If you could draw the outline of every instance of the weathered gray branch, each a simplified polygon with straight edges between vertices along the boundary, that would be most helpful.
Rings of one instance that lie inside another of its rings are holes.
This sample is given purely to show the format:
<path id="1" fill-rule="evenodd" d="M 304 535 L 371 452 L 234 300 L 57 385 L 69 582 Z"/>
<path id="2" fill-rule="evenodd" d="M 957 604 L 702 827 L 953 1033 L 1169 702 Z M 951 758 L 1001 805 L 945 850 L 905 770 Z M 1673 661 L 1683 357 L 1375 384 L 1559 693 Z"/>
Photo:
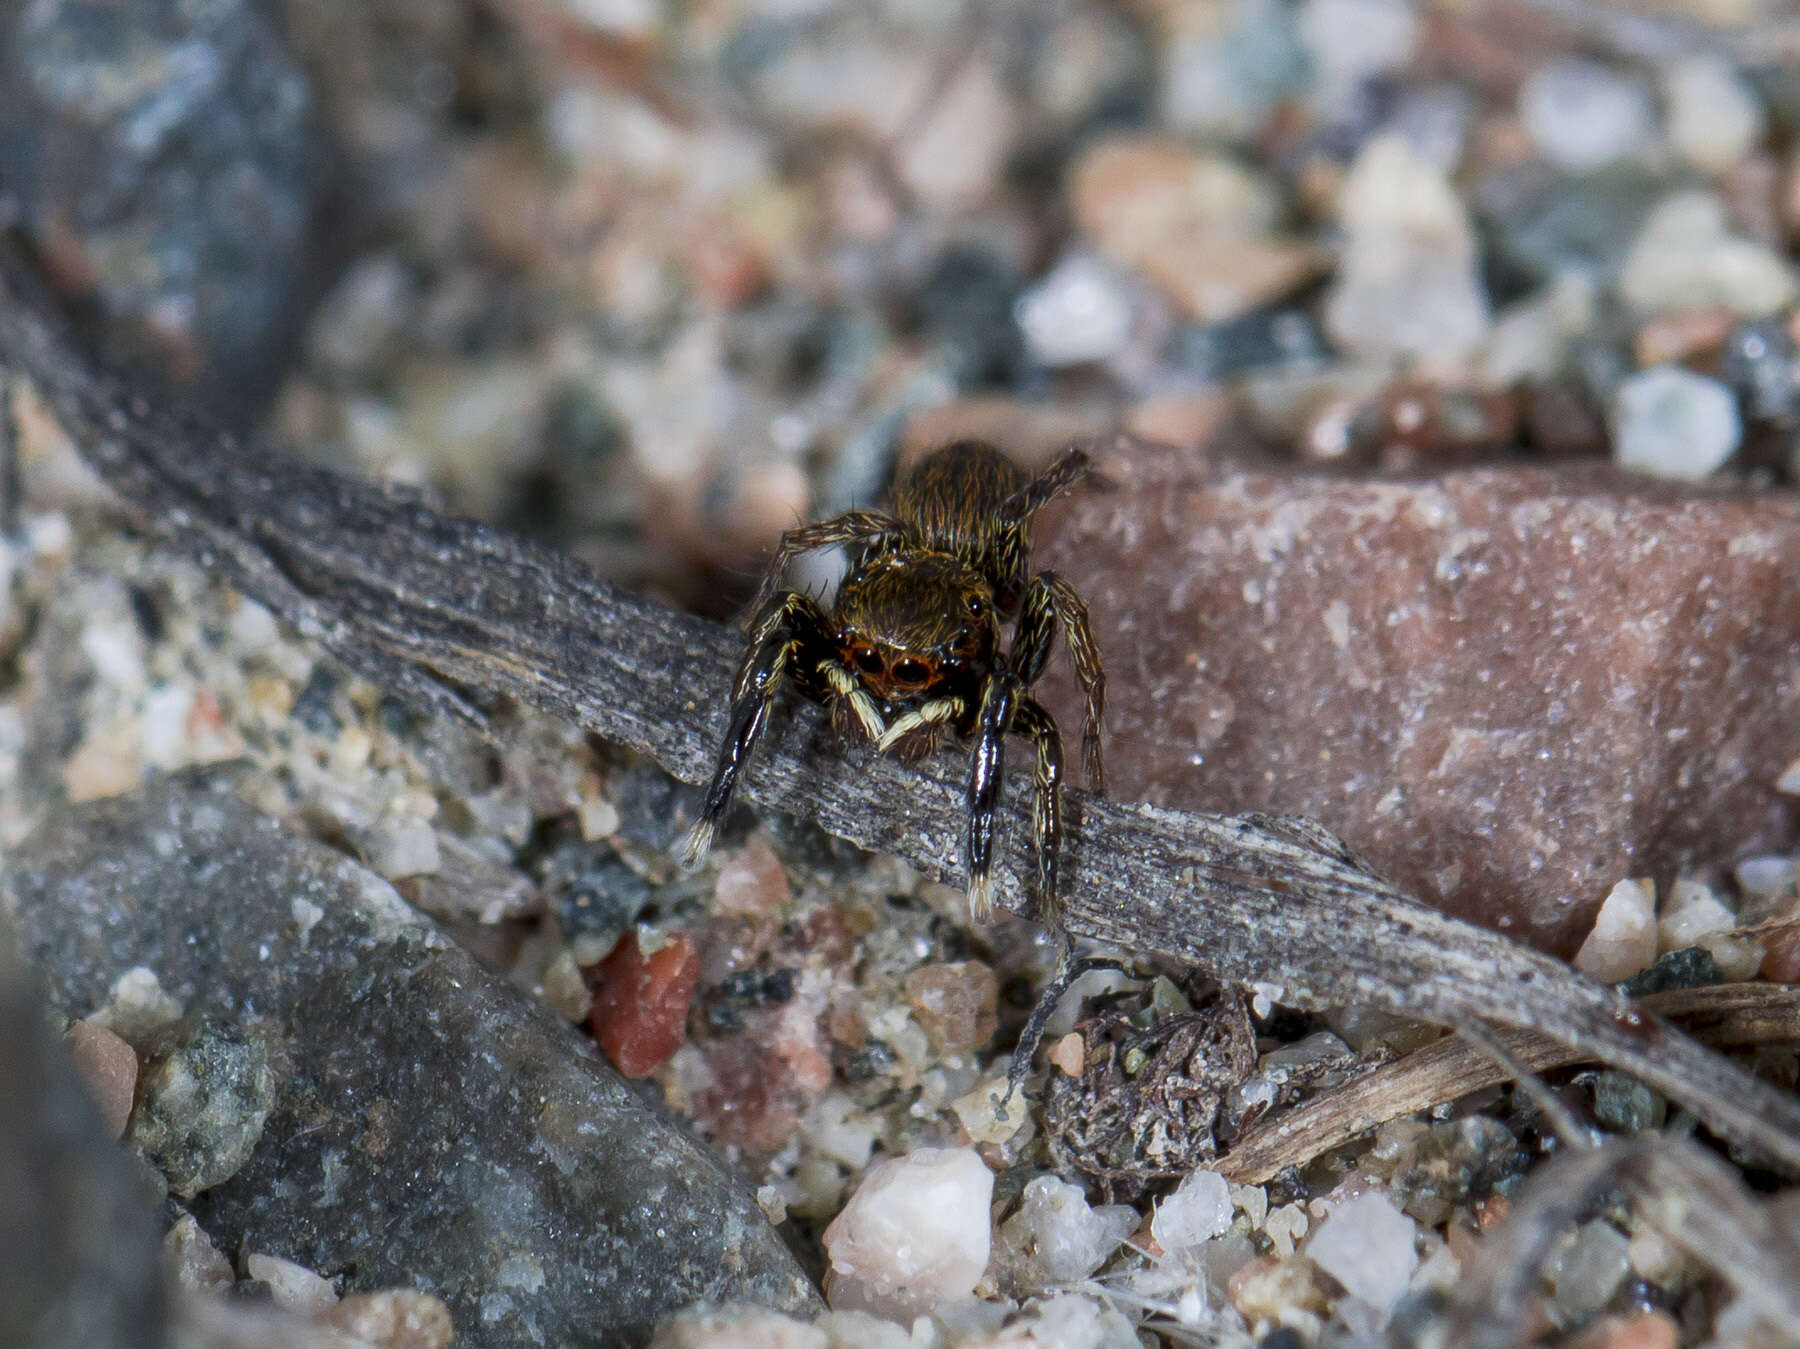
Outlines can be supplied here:
<path id="1" fill-rule="evenodd" d="M 447 714 L 481 720 L 456 686 L 514 696 L 649 756 L 689 782 L 706 776 L 739 638 L 725 627 L 667 610 L 615 587 L 569 558 L 482 525 L 442 515 L 397 492 L 302 465 L 151 402 L 95 366 L 61 324 L 26 262 L 0 240 L 0 362 L 28 377 L 95 468 L 145 521 L 381 685 Z M 1084 797 L 1066 865 L 1067 923 L 1075 934 L 1178 959 L 1297 1006 L 1367 1005 L 1448 1025 L 1529 1029 L 1632 1073 L 1683 1103 L 1715 1128 L 1800 1171 L 1800 1102 L 1633 1008 L 1620 994 L 1575 974 L 1563 963 L 1417 904 L 1312 823 L 1290 819 L 1199 815 Z M 957 878 L 963 762 L 950 754 L 917 768 L 839 748 L 806 713 L 773 731 L 745 785 L 750 798 L 947 879 Z M 1015 801 L 1009 811 L 1001 902 L 1016 906 L 1027 829 Z"/>

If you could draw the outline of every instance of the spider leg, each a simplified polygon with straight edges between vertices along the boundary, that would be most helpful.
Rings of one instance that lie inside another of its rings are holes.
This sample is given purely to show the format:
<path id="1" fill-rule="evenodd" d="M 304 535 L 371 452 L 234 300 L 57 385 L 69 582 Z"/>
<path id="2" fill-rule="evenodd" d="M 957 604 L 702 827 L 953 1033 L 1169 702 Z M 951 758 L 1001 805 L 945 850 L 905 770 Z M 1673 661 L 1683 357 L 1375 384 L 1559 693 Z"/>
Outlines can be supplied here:
<path id="1" fill-rule="evenodd" d="M 1032 698 L 1022 696 L 1016 705 L 1011 730 L 1032 742 L 1036 751 L 1032 816 L 1038 921 L 1053 932 L 1061 932 L 1059 888 L 1061 847 L 1063 838 L 1061 787 L 1063 774 L 1061 737 L 1052 715 Z"/>
<path id="2" fill-rule="evenodd" d="M 728 727 L 701 813 L 688 835 L 680 855 L 681 864 L 689 870 L 699 865 L 709 850 L 718 823 L 727 810 L 739 778 L 758 739 L 765 730 L 773 703 L 784 684 L 791 681 L 809 687 L 805 663 L 806 649 L 823 645 L 827 623 L 816 602 L 806 595 L 788 591 L 764 606 L 753 625 L 750 641 L 736 677 Z"/>
<path id="3" fill-rule="evenodd" d="M 1003 671 L 989 675 L 983 682 L 981 702 L 976 721 L 977 736 L 966 800 L 968 812 L 965 858 L 971 919 L 979 926 L 990 922 L 993 914 L 992 847 L 995 821 L 1001 796 L 1006 736 L 1019 702 L 1018 682 L 1009 672 Z"/>
<path id="4" fill-rule="evenodd" d="M 905 713 L 888 726 L 877 742 L 877 750 L 889 753 L 905 737 L 923 728 L 939 726 L 944 722 L 958 720 L 965 714 L 967 704 L 957 696 L 930 700 L 916 709 Z"/>
<path id="5" fill-rule="evenodd" d="M 904 527 L 899 520 L 885 513 L 868 511 L 851 511 L 824 521 L 791 529 L 784 533 L 762 579 L 748 612 L 760 615 L 776 594 L 790 564 L 803 553 L 828 546 L 861 542 L 872 543 L 904 533 Z"/>
<path id="6" fill-rule="evenodd" d="M 1082 744 L 1084 776 L 1089 790 L 1100 794 L 1106 790 L 1100 732 L 1105 712 L 1105 678 L 1100 654 L 1092 632 L 1087 607 L 1077 592 L 1055 572 L 1045 571 L 1033 579 L 1023 602 L 1011 654 L 1013 670 L 1027 687 L 1040 679 L 1049 656 L 1057 622 L 1062 626 L 1085 697 Z"/>
<path id="7" fill-rule="evenodd" d="M 1092 457 L 1083 441 L 1070 444 L 1037 476 L 1014 492 L 1001 504 L 999 514 L 1010 523 L 1022 523 L 1057 496 L 1090 476 L 1098 478 L 1093 468 Z"/>

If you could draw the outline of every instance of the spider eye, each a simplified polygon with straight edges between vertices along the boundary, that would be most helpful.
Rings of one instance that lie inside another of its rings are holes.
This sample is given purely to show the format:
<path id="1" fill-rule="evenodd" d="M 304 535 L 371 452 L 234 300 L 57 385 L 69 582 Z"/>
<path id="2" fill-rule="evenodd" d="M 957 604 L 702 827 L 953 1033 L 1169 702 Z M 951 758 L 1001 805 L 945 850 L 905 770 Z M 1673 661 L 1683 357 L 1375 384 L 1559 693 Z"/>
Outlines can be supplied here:
<path id="1" fill-rule="evenodd" d="M 896 680 L 902 684 L 915 685 L 926 683 L 930 676 L 930 668 L 923 662 L 910 658 L 902 658 L 893 665 L 893 674 Z"/>
<path id="2" fill-rule="evenodd" d="M 878 652 L 866 645 L 860 645 L 852 649 L 851 660 L 858 670 L 867 675 L 879 675 L 884 668 L 884 664 Z"/>
<path id="3" fill-rule="evenodd" d="M 968 614 L 972 617 L 979 617 L 985 612 L 986 606 L 980 597 L 976 595 L 970 595 L 965 598 L 965 603 Z"/>

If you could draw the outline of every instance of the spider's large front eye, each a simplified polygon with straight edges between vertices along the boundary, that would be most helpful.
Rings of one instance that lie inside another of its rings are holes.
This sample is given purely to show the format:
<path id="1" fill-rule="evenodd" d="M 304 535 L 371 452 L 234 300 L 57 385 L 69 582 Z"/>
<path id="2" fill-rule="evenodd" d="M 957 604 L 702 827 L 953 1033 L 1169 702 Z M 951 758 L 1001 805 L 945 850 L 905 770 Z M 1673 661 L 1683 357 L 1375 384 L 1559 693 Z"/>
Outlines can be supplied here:
<path id="1" fill-rule="evenodd" d="M 904 657 L 894 663 L 893 674 L 897 682 L 907 685 L 921 685 L 928 681 L 930 674 L 930 669 L 924 662 L 908 657 Z"/>
<path id="2" fill-rule="evenodd" d="M 981 598 L 975 595 L 965 596 L 965 605 L 967 613 L 972 617 L 980 618 L 986 610 L 986 606 Z"/>
<path id="3" fill-rule="evenodd" d="M 858 645 L 851 650 L 851 660 L 858 670 L 867 675 L 874 676 L 882 673 L 884 665 L 880 654 L 868 645 Z"/>

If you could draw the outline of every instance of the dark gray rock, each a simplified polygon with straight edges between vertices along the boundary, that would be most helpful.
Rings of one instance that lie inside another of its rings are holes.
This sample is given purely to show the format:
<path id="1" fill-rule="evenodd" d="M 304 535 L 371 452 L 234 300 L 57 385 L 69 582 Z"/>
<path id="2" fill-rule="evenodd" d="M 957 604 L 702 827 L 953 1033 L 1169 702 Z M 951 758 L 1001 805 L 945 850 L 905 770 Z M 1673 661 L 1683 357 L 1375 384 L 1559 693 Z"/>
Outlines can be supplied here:
<path id="1" fill-rule="evenodd" d="M 0 6 L 0 187 L 62 280 L 91 298 L 113 357 L 140 360 L 186 381 L 228 413 L 272 388 L 310 280 L 308 245 L 326 193 L 328 155 L 307 81 L 256 0 L 141 0 L 125 5 L 79 0 Z"/>
<path id="2" fill-rule="evenodd" d="M 10 858 L 6 908 L 20 929 L 23 955 L 49 977 L 55 1005 L 76 1014 L 104 1004 L 117 977 L 145 964 L 192 1017 L 265 1037 L 277 1079 L 274 1107 L 247 1162 L 193 1203 L 194 1215 L 222 1246 L 264 1250 L 345 1280 L 351 1290 L 409 1284 L 442 1297 L 453 1311 L 459 1344 L 628 1343 L 644 1339 L 661 1315 L 695 1300 L 750 1301 L 788 1309 L 816 1307 L 813 1289 L 752 1201 L 701 1146 L 649 1110 L 573 1030 L 484 970 L 372 874 L 324 845 L 294 837 L 227 794 L 180 780 L 69 812 Z"/>
<path id="3" fill-rule="evenodd" d="M 162 1270 L 156 1199 L 147 1175 L 109 1135 L 62 1049 L 51 1041 L 40 991 L 12 959 L 6 932 L 0 936 L 0 1115 L 0 1344 L 38 1349 L 150 1349 L 164 1342 Z"/>

